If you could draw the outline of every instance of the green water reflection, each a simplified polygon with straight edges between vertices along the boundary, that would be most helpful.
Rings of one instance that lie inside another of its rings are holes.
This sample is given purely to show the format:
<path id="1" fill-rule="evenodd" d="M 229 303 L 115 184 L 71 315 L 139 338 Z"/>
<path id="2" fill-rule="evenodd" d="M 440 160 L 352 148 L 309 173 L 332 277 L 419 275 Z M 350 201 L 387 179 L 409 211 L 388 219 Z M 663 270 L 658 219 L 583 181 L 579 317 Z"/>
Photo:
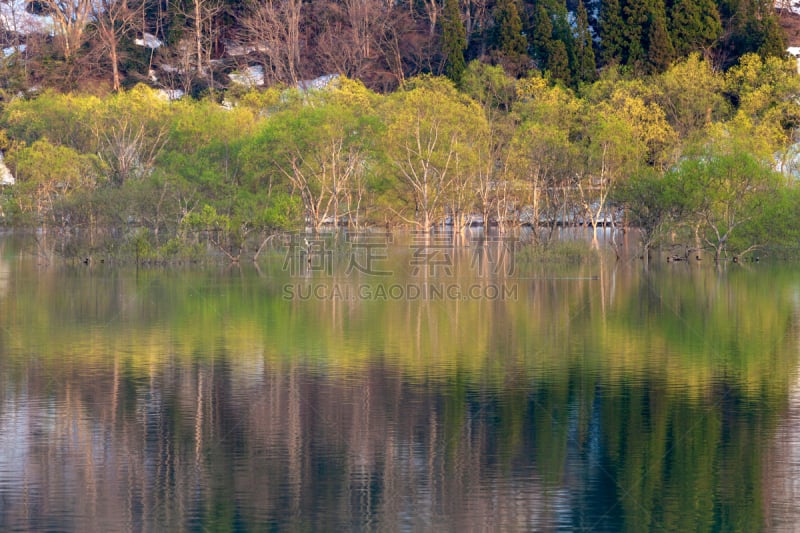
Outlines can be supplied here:
<path id="1" fill-rule="evenodd" d="M 6 251 L 0 265 L 0 529 L 135 530 L 423 530 L 756 531 L 800 523 L 800 513 L 786 503 L 785 485 L 794 483 L 800 445 L 780 443 L 795 421 L 800 276 L 792 266 L 761 264 L 719 272 L 705 265 L 657 265 L 645 273 L 639 263 L 594 259 L 571 267 L 531 264 L 478 277 L 457 256 L 451 272 L 414 277 L 400 251 L 387 278 L 342 272 L 289 276 L 279 258 L 263 269 L 136 269 L 98 265 L 37 268 L 29 261 Z M 509 287 L 508 298 L 377 298 L 374 291 L 385 284 L 413 285 L 421 282 Z M 322 287 L 364 291 L 365 298 L 298 298 L 304 287 Z"/>

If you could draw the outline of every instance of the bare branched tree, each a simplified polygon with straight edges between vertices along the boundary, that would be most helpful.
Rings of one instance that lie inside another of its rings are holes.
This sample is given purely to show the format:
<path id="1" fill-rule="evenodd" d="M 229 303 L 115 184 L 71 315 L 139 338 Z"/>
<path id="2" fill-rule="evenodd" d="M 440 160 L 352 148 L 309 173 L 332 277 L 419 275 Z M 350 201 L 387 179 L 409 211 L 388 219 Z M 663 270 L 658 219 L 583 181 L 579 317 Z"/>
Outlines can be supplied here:
<path id="1" fill-rule="evenodd" d="M 66 59 L 71 59 L 85 41 L 86 27 L 91 19 L 94 12 L 93 0 L 41 0 L 41 4 L 47 13 L 52 18 L 56 36 L 62 47 L 63 54 Z"/>
<path id="2" fill-rule="evenodd" d="M 301 0 L 267 0 L 263 1 L 253 0 L 242 22 L 244 39 L 250 47 L 263 55 L 265 65 L 265 76 L 268 82 L 276 82 L 294 85 L 301 79 L 301 25 L 303 4 Z"/>
<path id="3" fill-rule="evenodd" d="M 218 19 L 224 9 L 223 0 L 190 0 L 186 3 L 177 0 L 172 3 L 175 11 L 191 21 L 192 34 L 192 49 L 191 54 L 193 66 L 197 77 L 201 78 L 205 77 L 209 80 L 209 85 L 213 87 L 213 73 L 211 67 L 211 61 L 213 50 L 219 28 L 219 23 Z"/>
<path id="4" fill-rule="evenodd" d="M 121 77 L 119 68 L 120 60 L 120 43 L 122 38 L 133 30 L 135 22 L 139 17 L 139 13 L 142 8 L 142 4 L 136 5 L 134 0 L 95 0 L 92 7 L 92 14 L 95 21 L 96 34 L 101 48 L 108 56 L 112 70 L 112 87 L 114 91 L 119 91 L 121 84 Z"/>

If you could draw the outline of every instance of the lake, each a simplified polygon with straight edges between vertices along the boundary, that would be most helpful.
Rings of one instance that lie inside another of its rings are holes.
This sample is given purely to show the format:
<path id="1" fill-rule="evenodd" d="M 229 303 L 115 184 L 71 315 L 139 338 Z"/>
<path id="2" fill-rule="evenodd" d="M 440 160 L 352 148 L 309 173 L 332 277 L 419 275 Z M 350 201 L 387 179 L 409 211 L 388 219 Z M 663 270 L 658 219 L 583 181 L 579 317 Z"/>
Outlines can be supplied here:
<path id="1" fill-rule="evenodd" d="M 672 263 L 655 259 L 647 271 L 637 259 L 616 260 L 607 249 L 581 261 L 567 253 L 541 259 L 526 246 L 508 242 L 392 241 L 363 236 L 342 244 L 296 238 L 264 255 L 260 268 L 187 265 L 166 267 L 54 261 L 44 265 L 10 237 L 0 238 L 0 531 L 797 531 L 800 525 L 800 399 L 800 271 L 796 264 L 765 261 L 714 268 L 708 261 Z"/>

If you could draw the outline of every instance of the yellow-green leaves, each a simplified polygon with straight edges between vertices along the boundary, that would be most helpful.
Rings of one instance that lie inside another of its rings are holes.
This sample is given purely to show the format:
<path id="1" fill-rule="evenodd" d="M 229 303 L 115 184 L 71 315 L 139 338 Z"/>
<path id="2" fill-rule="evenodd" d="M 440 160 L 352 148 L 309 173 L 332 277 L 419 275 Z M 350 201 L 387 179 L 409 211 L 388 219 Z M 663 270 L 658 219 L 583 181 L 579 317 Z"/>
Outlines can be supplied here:
<path id="1" fill-rule="evenodd" d="M 383 111 L 386 122 L 385 149 L 394 169 L 400 177 L 401 193 L 413 199 L 417 213 L 406 213 L 401 216 L 427 230 L 436 222 L 442 220 L 451 209 L 462 211 L 468 207 L 469 200 L 457 197 L 458 188 L 475 188 L 469 181 L 475 175 L 476 157 L 476 143 L 486 142 L 488 125 L 480 106 L 469 98 L 457 92 L 450 83 L 442 79 L 424 78 L 410 84 L 411 89 L 397 93 L 388 100 Z"/>

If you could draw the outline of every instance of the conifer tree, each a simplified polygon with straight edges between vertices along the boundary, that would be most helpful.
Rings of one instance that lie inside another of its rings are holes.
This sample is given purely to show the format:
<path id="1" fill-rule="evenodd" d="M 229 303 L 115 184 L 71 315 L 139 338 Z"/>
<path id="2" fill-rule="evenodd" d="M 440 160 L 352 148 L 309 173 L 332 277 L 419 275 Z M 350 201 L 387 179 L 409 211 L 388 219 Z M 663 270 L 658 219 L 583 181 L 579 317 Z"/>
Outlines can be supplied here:
<path id="1" fill-rule="evenodd" d="M 570 85 L 572 81 L 569 65 L 569 59 L 566 46 L 562 40 L 551 40 L 548 61 L 548 72 L 553 79 L 564 81 L 565 84 Z"/>
<path id="2" fill-rule="evenodd" d="M 461 18 L 458 4 L 458 0 L 446 0 L 444 8 L 445 10 L 442 19 L 442 41 L 443 52 L 445 59 L 445 75 L 458 85 L 466 68 L 466 64 L 464 53 L 467 46 L 466 37 L 466 32 Z"/>
<path id="3" fill-rule="evenodd" d="M 623 34 L 625 43 L 627 48 L 627 53 L 623 53 L 622 63 L 631 66 L 636 71 L 641 71 L 645 67 L 647 59 L 646 37 L 647 37 L 646 29 L 649 21 L 650 10 L 649 0 L 629 0 L 623 4 L 622 11 L 624 22 Z"/>
<path id="4" fill-rule="evenodd" d="M 732 65 L 743 55 L 749 53 L 758 53 L 764 57 L 774 55 L 780 56 L 785 54 L 785 38 L 778 24 L 772 0 L 719 0 L 719 10 L 724 31 L 719 47 L 721 54 L 721 62 L 724 67 Z"/>
<path id="5" fill-rule="evenodd" d="M 592 37 L 588 19 L 588 14 L 582 0 L 579 0 L 576 15 L 576 32 L 574 40 L 574 53 L 573 78 L 577 83 L 594 81 L 597 77 L 596 66 Z"/>
<path id="6" fill-rule="evenodd" d="M 662 72 L 668 68 L 675 56 L 674 48 L 667 28 L 666 13 L 665 5 L 663 0 L 651 0 L 647 45 L 647 52 L 648 70 L 655 72 Z"/>
<path id="7" fill-rule="evenodd" d="M 521 75 L 527 70 L 530 59 L 528 55 L 528 42 L 523 32 L 523 26 L 516 0 L 501 0 L 497 5 L 495 13 L 496 45 L 500 61 L 509 70 L 511 75 Z"/>
<path id="8" fill-rule="evenodd" d="M 554 27 L 550 16 L 544 6 L 540 4 L 534 14 L 533 22 L 534 30 L 534 51 L 539 69 L 548 72 L 552 78 L 563 81 L 567 84 L 571 84 L 572 78 L 570 70 L 570 59 L 566 44 L 561 40 L 554 37 Z"/>
<path id="9" fill-rule="evenodd" d="M 616 63 L 618 64 L 622 63 L 624 53 L 626 48 L 625 43 L 625 23 L 622 16 L 622 9 L 619 0 L 601 0 L 601 5 L 599 25 L 600 31 L 600 41 L 601 65 L 607 65 Z"/>
<path id="10" fill-rule="evenodd" d="M 543 71 L 547 69 L 548 57 L 550 51 L 553 32 L 553 25 L 545 7 L 540 4 L 535 11 L 532 18 L 533 48 L 534 57 L 537 63 L 538 68 Z"/>
<path id="11" fill-rule="evenodd" d="M 722 26 L 720 20 L 720 15 L 716 3 L 712 0 L 674 0 L 670 10 L 670 33 L 673 46 L 678 57 L 685 57 L 694 52 L 700 52 L 707 54 L 710 49 L 717 41 L 722 33 Z"/>

